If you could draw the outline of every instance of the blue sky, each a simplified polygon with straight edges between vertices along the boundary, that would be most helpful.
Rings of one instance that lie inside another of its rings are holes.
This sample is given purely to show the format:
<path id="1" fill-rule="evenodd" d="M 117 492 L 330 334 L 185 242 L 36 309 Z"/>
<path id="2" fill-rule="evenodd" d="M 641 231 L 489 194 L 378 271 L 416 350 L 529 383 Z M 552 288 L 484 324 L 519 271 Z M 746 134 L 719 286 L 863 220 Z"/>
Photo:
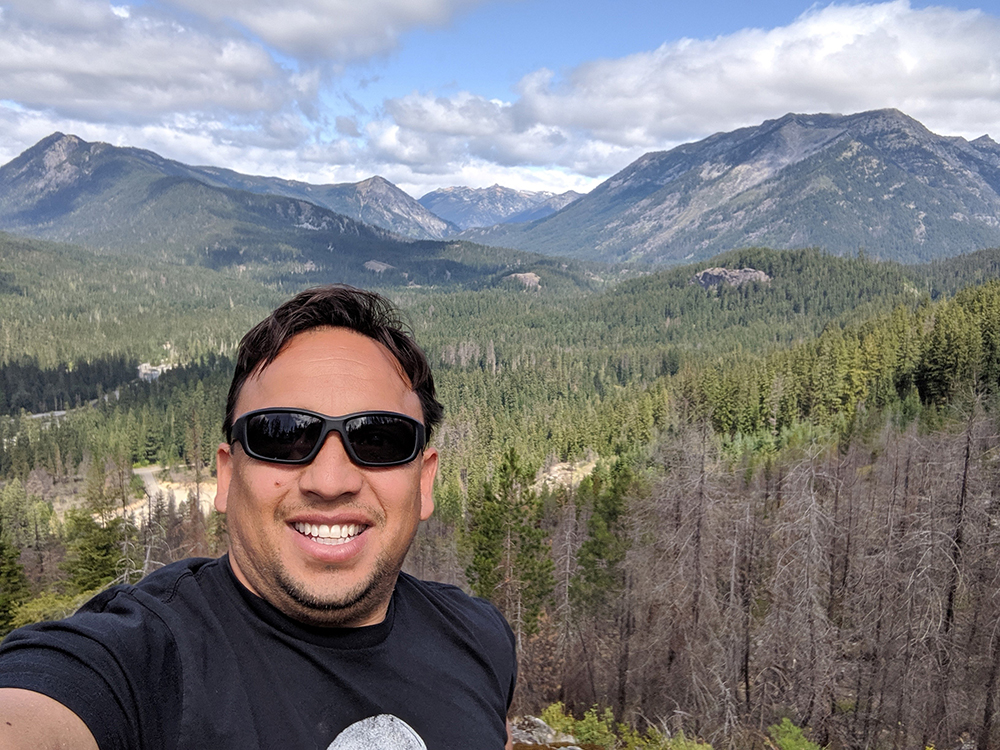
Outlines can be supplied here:
<path id="1" fill-rule="evenodd" d="M 789 23 L 811 6 L 811 2 L 707 0 L 700 2 L 652 2 L 645 0 L 594 0 L 577 2 L 566 0 L 511 1 L 476 7 L 442 29 L 421 29 L 410 34 L 392 64 L 392 78 L 402 86 L 425 87 L 428 80 L 448 81 L 450 76 L 486 96 L 505 96 L 521 77 L 541 66 L 557 70 L 573 67 L 596 58 L 615 58 L 654 49 L 664 43 L 685 37 L 711 38 L 747 27 L 769 28 Z"/>
<path id="2" fill-rule="evenodd" d="M 853 112 L 895 106 L 941 134 L 975 137 L 988 132 L 1000 140 L 1000 2 L 918 2 L 824 3 L 717 0 L 682 3 L 639 0 L 417 0 L 183 0 L 0 0 L 0 162 L 5 162 L 56 129 L 93 140 L 151 149 L 170 158 L 322 183 L 353 182 L 379 173 L 417 197 L 440 186 L 501 184 L 531 190 L 588 190 L 644 153 L 794 112 Z"/>
<path id="3" fill-rule="evenodd" d="M 464 13 L 443 28 L 419 29 L 409 33 L 393 58 L 371 68 L 384 73 L 386 91 L 396 96 L 430 85 L 441 90 L 463 86 L 488 97 L 507 97 L 518 80 L 533 70 L 544 67 L 559 71 L 598 58 L 617 58 L 652 49 L 682 38 L 709 39 L 748 28 L 768 29 L 789 24 L 808 9 L 829 4 L 784 0 L 670 2 L 650 0 L 512 0 L 482 5 Z M 980 9 L 999 16 L 1000 3 L 952 2 L 946 6 L 957 9 Z M 926 8 L 936 3 L 910 2 L 912 9 Z"/>

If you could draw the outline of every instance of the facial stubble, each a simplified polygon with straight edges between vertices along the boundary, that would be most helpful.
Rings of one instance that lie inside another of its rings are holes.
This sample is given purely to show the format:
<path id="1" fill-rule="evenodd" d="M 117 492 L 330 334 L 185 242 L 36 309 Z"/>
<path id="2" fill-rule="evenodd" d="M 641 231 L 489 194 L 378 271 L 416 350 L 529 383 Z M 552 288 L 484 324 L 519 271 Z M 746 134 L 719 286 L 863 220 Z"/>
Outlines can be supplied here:
<path id="1" fill-rule="evenodd" d="M 339 596 L 324 597 L 310 591 L 306 583 L 294 578 L 275 549 L 257 570 L 264 584 L 270 580 L 274 585 L 259 586 L 262 592 L 276 587 L 283 600 L 270 602 L 290 617 L 310 625 L 328 627 L 349 627 L 368 622 L 376 611 L 388 606 L 398 577 L 417 530 L 416 524 L 399 555 L 391 556 L 391 550 L 385 550 L 378 556 L 368 577 L 352 589 Z M 335 578 L 343 573 L 335 563 L 326 566 L 324 574 Z M 385 518 L 379 514 L 371 528 L 384 527 Z M 418 488 L 414 505 L 420 508 L 420 492 Z M 278 523 L 284 522 L 276 517 Z"/>
<path id="2" fill-rule="evenodd" d="M 272 572 L 277 586 L 293 604 L 295 611 L 285 613 L 307 624 L 332 627 L 351 626 L 368 619 L 381 607 L 387 604 L 391 597 L 406 553 L 412 541 L 412 536 L 401 559 L 395 564 L 381 556 L 377 559 L 371 575 L 368 580 L 337 598 L 322 598 L 309 592 L 306 587 L 292 578 L 281 564 Z M 338 572 L 335 566 L 328 566 L 329 575 L 336 576 Z"/>

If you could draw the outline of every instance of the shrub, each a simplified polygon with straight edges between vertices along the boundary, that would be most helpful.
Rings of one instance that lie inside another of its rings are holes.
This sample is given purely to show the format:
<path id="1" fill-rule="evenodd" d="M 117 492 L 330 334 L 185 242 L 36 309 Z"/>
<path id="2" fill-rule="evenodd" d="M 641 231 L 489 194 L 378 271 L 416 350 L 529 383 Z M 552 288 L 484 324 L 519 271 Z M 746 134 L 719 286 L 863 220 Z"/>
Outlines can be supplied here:
<path id="1" fill-rule="evenodd" d="M 654 727 L 648 727 L 645 733 L 641 733 L 625 724 L 620 723 L 616 725 L 611 710 L 606 707 L 602 712 L 596 705 L 585 712 L 583 718 L 578 720 L 566 712 L 562 703 L 558 702 L 547 707 L 542 713 L 541 718 L 553 729 L 571 735 L 582 745 L 596 746 L 610 750 L 712 750 L 711 745 L 695 739 L 688 739 L 682 731 L 673 736 L 666 735 Z M 792 750 L 790 747 L 781 750 Z"/>
<path id="2" fill-rule="evenodd" d="M 823 750 L 819 745 L 810 741 L 804 737 L 802 729 L 785 717 L 780 724 L 769 726 L 768 731 L 779 750 Z"/>

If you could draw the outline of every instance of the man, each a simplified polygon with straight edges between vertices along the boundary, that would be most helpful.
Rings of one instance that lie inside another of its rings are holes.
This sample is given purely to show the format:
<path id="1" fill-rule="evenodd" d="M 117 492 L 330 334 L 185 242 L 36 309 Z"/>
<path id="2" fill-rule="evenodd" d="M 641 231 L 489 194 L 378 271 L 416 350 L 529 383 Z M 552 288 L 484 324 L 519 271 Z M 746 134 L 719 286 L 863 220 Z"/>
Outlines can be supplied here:
<path id="1" fill-rule="evenodd" d="M 218 510 L 226 514 L 231 548 L 224 558 L 187 560 L 163 568 L 137 584 L 104 591 L 71 619 L 14 631 L 0 649 L 0 748 L 250 748 L 492 750 L 511 746 L 506 719 L 516 673 L 512 632 L 496 609 L 449 586 L 419 581 L 399 572 L 420 521 L 430 517 L 438 453 L 425 444 L 442 413 L 425 356 L 401 326 L 391 305 L 375 294 L 340 286 L 305 291 L 283 305 L 242 339 L 224 422 L 227 441 L 218 448 Z"/>

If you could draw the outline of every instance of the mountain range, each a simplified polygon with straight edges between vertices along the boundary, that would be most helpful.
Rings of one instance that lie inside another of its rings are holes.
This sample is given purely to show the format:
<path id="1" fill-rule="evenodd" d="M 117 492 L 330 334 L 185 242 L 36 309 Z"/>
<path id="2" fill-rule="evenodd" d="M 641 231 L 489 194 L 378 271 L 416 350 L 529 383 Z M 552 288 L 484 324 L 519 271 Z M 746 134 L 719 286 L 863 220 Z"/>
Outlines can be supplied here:
<path id="1" fill-rule="evenodd" d="M 192 176 L 210 185 L 233 188 L 260 194 L 270 194 L 300 199 L 370 225 L 385 229 L 413 239 L 442 239 L 459 231 L 459 227 L 429 211 L 411 196 L 380 176 L 375 176 L 357 183 L 318 185 L 272 177 L 249 176 L 231 170 L 212 167 L 188 167 Z"/>
<path id="2" fill-rule="evenodd" d="M 580 197 L 574 190 L 559 194 L 545 191 L 536 192 L 516 190 L 497 185 L 487 188 L 450 187 L 433 191 L 420 198 L 418 202 L 430 211 L 464 230 L 475 227 L 487 227 L 500 224 L 529 222 L 549 216 Z"/>
<path id="3" fill-rule="evenodd" d="M 426 264 L 460 256 L 476 263 L 529 263 L 527 253 L 610 263 L 669 264 L 706 258 L 738 247 L 761 246 L 776 248 L 817 247 L 837 255 L 863 251 L 874 257 L 914 263 L 1000 245 L 1000 146 L 986 135 L 974 140 L 936 135 L 896 109 L 850 114 L 794 114 L 641 157 L 586 195 L 520 191 L 497 186 L 481 189 L 455 187 L 436 190 L 416 200 L 380 176 L 347 184 L 315 185 L 272 177 L 248 176 L 224 168 L 186 165 L 143 150 L 86 142 L 72 135 L 53 134 L 0 168 L 0 230 L 91 246 L 106 251 L 160 253 L 211 265 L 277 261 L 340 268 L 360 266 L 429 280 Z"/>
<path id="4" fill-rule="evenodd" d="M 301 200 L 376 227 L 417 239 L 439 239 L 457 232 L 458 228 L 432 214 L 405 192 L 378 176 L 353 184 L 316 185 L 273 177 L 248 176 L 225 168 L 192 166 L 164 158 L 150 151 L 133 148 L 120 148 L 102 143 L 88 143 L 74 136 L 55 133 L 27 151 L 0 172 L 0 205 L 5 204 L 3 194 L 8 192 L 8 183 L 17 179 L 18 169 L 8 169 L 16 163 L 26 164 L 41 153 L 44 164 L 40 171 L 61 175 L 45 187 L 46 200 L 51 201 L 53 187 L 63 188 L 61 180 L 67 181 L 66 187 L 87 173 L 93 175 L 96 168 L 102 182 L 107 182 L 110 162 L 115 159 L 119 165 L 128 162 L 140 170 L 173 178 L 194 180 L 210 187 L 235 189 L 261 195 L 272 195 Z M 12 199 L 16 204 L 32 200 L 30 195 Z M 31 224 L 30 214 L 24 217 Z"/>
<path id="5" fill-rule="evenodd" d="M 875 257 L 914 262 L 1000 245 L 1000 146 L 986 135 L 971 141 L 933 134 L 915 120 L 895 110 L 880 110 L 852 115 L 794 114 L 642 157 L 558 213 L 527 225 L 468 230 L 459 236 L 479 242 L 528 249 L 540 253 L 610 261 L 668 263 L 705 258 L 730 249 L 754 245 L 781 248 L 816 246 L 838 255 L 863 250 Z"/>
<path id="6" fill-rule="evenodd" d="M 357 220 L 304 199 L 264 192 L 265 178 L 247 178 L 228 171 L 186 166 L 143 150 L 86 142 L 74 136 L 54 133 L 0 168 L 0 230 L 43 239 L 75 243 L 107 253 L 199 265 L 215 269 L 234 267 L 260 273 L 262 278 L 308 283 L 340 281 L 362 285 L 485 284 L 516 272 L 543 272 L 551 283 L 578 283 L 580 269 L 521 251 L 484 247 L 461 241 L 416 240 Z M 374 203 L 373 214 L 387 215 L 385 195 L 406 194 L 382 180 L 367 180 L 353 193 Z M 301 192 L 308 187 L 300 183 L 284 183 Z M 242 182 L 253 190 L 224 186 Z M 407 196 L 422 213 L 426 210 Z"/>
<path id="7" fill-rule="evenodd" d="M 193 252 L 226 246 L 257 231 L 313 230 L 335 231 L 346 237 L 377 242 L 394 239 L 388 231 L 358 222 L 304 200 L 225 187 L 203 178 L 199 170 L 161 157 L 149 151 L 86 142 L 74 136 L 55 133 L 0 168 L 0 229 L 47 239 L 74 242 L 113 252 L 154 251 Z"/>

